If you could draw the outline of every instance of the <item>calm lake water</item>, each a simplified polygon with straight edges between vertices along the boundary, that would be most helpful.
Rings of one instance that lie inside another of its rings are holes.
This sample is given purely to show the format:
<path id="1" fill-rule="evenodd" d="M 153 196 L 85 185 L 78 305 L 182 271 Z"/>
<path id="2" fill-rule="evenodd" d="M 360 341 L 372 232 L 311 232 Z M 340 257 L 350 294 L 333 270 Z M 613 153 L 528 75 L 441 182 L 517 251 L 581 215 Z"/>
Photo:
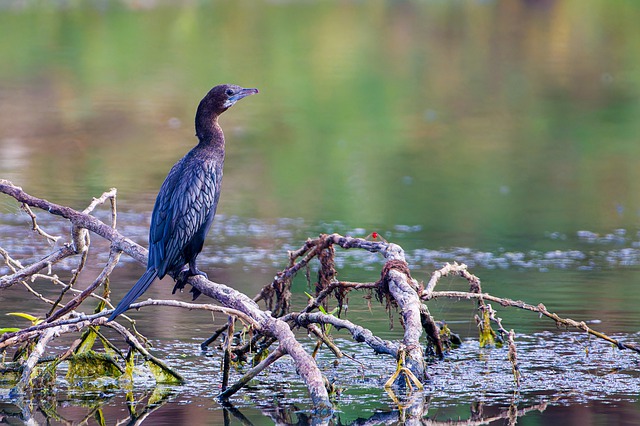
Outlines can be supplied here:
<path id="1" fill-rule="evenodd" d="M 374 231 L 405 248 L 414 277 L 424 281 L 445 262 L 464 262 L 482 279 L 485 292 L 538 304 L 628 342 L 640 342 L 640 95 L 640 3 L 626 0 L 404 1 L 106 1 L 0 1 L 0 178 L 11 180 L 31 194 L 80 209 L 109 188 L 118 187 L 119 230 L 145 246 L 149 217 L 157 191 L 171 165 L 194 145 L 193 115 L 200 98 L 214 85 L 225 82 L 260 88 L 260 94 L 242 101 L 220 119 L 228 140 L 224 187 L 216 221 L 198 265 L 212 277 L 252 296 L 287 264 L 286 251 L 325 231 L 364 236 Z M 518 425 L 640 424 L 638 358 L 528 313 L 500 308 L 506 329 L 515 328 L 524 382 L 515 394 L 505 349 L 479 350 L 472 302 L 438 300 L 428 305 L 436 320 L 445 320 L 466 342 L 445 361 L 429 366 L 434 383 L 405 403 L 422 406 L 426 423 L 482 417 L 489 424 L 504 424 L 509 407 L 521 410 Z M 219 382 L 219 353 L 200 353 L 199 344 L 213 329 L 210 316 L 164 308 L 135 312 L 139 330 L 154 341 L 154 351 L 190 379 L 186 386 L 155 390 L 166 397 L 146 419 L 150 424 L 307 423 L 309 400 L 286 359 L 255 385 L 234 398 L 229 412 L 213 399 Z M 334 423 L 398 421 L 398 405 L 381 388 L 395 365 L 336 333 L 341 346 L 363 363 L 342 361 L 336 369 L 329 353 L 321 354 L 320 365 L 343 389 Z M 77 390 L 60 380 L 53 422 L 80 421 L 101 406 L 107 425 L 129 417 L 124 391 Z M 28 231 L 29 221 L 12 199 L 0 195 L 0 245 L 26 264 L 51 249 Z M 400 339 L 399 324 L 392 331 L 382 306 L 374 304 L 371 311 L 355 292 L 350 299 L 349 320 L 363 323 L 385 339 Z M 381 259 L 371 254 L 339 252 L 340 279 L 371 282 L 379 278 Z M 17 286 L 0 292 L 0 327 L 26 325 L 20 320 L 2 315 L 15 310 L 44 316 L 46 311 Z M 52 412 L 3 397 L 0 419 L 42 421 Z M 111 279 L 115 300 L 142 274 L 142 266 L 124 258 Z M 106 258 L 106 245 L 94 236 L 90 264 L 81 277 L 80 288 L 92 282 Z M 135 392 L 139 413 L 154 388 L 153 379 L 142 377 Z M 66 235 L 68 225 L 39 212 L 39 219 L 49 232 Z M 171 282 L 154 284 L 148 297 L 170 298 Z M 305 302 L 306 281 L 300 276 L 294 285 L 298 307 Z M 444 279 L 439 290 L 466 289 L 462 280 Z M 58 290 L 38 281 L 33 286 L 44 295 L 56 297 Z M 55 272 L 67 279 L 74 262 Z M 106 207 L 96 213 L 107 221 Z"/>

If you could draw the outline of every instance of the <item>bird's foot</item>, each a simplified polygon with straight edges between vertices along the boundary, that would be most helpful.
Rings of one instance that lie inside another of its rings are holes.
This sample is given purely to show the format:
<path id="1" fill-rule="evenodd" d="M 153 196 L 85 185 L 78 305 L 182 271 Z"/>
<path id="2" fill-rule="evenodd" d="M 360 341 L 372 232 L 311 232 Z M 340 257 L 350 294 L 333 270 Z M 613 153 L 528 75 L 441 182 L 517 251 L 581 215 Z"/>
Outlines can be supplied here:
<path id="1" fill-rule="evenodd" d="M 189 268 L 183 270 L 179 273 L 174 286 L 172 293 L 173 295 L 178 290 L 182 291 L 187 283 L 188 279 L 192 276 L 201 275 L 208 279 L 208 275 L 204 272 L 197 269 L 194 274 Z M 192 287 L 190 291 L 193 295 L 192 300 L 196 300 L 196 298 L 202 293 L 194 287 Z"/>
<path id="2" fill-rule="evenodd" d="M 192 301 L 195 301 L 197 298 L 201 293 L 201 291 L 192 286 L 191 290 L 190 291 L 192 294 Z M 204 278 L 208 280 L 208 275 L 204 272 L 196 268 L 195 272 L 196 273 L 192 275 L 199 275 L 204 276 Z"/>
<path id="3" fill-rule="evenodd" d="M 192 301 L 195 301 L 200 295 L 201 293 L 202 292 L 194 287 L 192 287 L 190 291 L 192 294 Z"/>

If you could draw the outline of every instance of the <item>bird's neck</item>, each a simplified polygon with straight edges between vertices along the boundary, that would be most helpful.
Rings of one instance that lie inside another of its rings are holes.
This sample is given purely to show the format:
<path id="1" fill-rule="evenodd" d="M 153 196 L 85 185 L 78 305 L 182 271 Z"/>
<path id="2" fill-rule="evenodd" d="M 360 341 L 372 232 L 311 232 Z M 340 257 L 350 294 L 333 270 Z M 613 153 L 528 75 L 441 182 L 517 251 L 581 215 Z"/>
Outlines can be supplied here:
<path id="1" fill-rule="evenodd" d="M 217 117 L 203 123 L 196 123 L 196 135 L 199 140 L 199 145 L 209 148 L 214 148 L 224 152 L 225 142 L 224 134 L 218 122 Z"/>

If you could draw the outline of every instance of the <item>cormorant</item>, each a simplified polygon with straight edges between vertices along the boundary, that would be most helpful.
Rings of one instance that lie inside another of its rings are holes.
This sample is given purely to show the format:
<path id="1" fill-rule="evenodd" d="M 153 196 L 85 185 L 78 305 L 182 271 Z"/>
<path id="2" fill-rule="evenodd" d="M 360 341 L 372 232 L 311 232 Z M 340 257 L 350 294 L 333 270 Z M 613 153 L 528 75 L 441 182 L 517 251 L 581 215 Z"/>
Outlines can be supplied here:
<path id="1" fill-rule="evenodd" d="M 144 293 L 157 276 L 161 279 L 167 274 L 177 279 L 175 288 L 183 288 L 189 276 L 196 275 L 207 275 L 197 269 L 196 258 L 202 249 L 205 238 L 213 221 L 220 194 L 225 152 L 225 141 L 223 132 L 218 122 L 218 116 L 244 97 L 258 93 L 256 88 L 244 88 L 234 85 L 219 85 L 212 88 L 201 101 L 196 112 L 195 125 L 198 144 L 173 166 L 161 187 L 154 206 L 149 234 L 149 249 L 147 270 L 115 308 L 108 321 L 112 320 L 128 309 L 130 305 Z M 200 293 L 194 290 L 194 299 Z"/>

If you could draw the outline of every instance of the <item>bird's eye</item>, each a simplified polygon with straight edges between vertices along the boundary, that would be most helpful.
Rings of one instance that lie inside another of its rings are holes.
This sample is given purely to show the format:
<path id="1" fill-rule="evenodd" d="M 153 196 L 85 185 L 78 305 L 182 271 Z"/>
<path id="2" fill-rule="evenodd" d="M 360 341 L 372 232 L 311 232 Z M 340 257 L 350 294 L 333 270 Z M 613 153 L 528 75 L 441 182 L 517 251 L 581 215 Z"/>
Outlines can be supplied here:
<path id="1" fill-rule="evenodd" d="M 225 92 L 227 96 L 230 96 L 234 95 L 234 91 L 231 89 L 227 89 Z"/>

